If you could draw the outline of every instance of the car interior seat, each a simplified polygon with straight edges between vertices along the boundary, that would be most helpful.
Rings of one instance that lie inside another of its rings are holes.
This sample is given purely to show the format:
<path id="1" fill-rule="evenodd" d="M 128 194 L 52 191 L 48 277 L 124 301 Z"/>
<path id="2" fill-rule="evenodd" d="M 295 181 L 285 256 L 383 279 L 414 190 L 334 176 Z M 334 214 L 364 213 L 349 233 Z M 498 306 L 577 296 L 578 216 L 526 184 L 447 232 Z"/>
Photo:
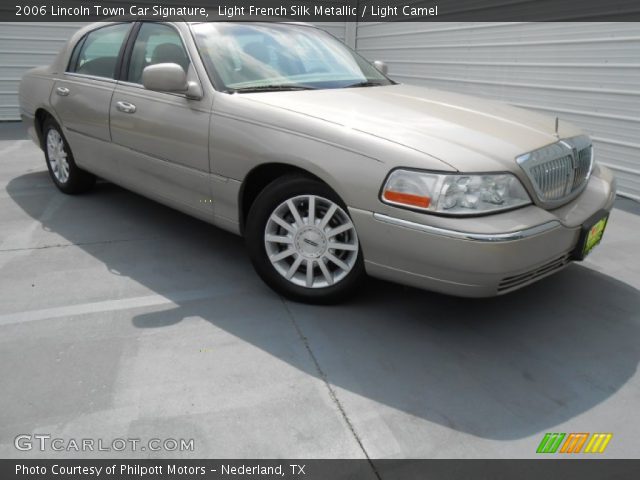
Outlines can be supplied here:
<path id="1" fill-rule="evenodd" d="M 77 69 L 77 73 L 108 78 L 114 78 L 115 70 L 117 62 L 117 57 L 100 57 L 85 62 Z"/>
<path id="2" fill-rule="evenodd" d="M 184 49 L 177 45 L 172 43 L 162 43 L 155 47 L 152 54 L 150 65 L 161 63 L 175 63 L 179 65 L 187 72 L 189 64 L 189 60 Z"/>

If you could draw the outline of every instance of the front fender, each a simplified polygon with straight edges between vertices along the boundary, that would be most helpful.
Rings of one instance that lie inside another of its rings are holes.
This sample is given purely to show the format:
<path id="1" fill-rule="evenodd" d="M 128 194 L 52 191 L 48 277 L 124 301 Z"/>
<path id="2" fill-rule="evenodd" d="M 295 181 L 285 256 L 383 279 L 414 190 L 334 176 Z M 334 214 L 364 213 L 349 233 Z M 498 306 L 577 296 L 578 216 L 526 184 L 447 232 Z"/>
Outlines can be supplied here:
<path id="1" fill-rule="evenodd" d="M 305 170 L 327 183 L 343 200 L 349 207 L 374 210 L 379 206 L 378 192 L 391 167 L 391 160 L 396 163 L 399 158 L 406 159 L 407 164 L 419 164 L 428 169 L 453 170 L 449 166 L 425 154 L 366 133 L 340 125 L 269 106 L 243 98 L 239 95 L 220 94 L 215 98 L 210 140 L 210 167 L 213 174 L 240 182 L 255 168 L 263 164 L 274 163 L 289 165 Z"/>

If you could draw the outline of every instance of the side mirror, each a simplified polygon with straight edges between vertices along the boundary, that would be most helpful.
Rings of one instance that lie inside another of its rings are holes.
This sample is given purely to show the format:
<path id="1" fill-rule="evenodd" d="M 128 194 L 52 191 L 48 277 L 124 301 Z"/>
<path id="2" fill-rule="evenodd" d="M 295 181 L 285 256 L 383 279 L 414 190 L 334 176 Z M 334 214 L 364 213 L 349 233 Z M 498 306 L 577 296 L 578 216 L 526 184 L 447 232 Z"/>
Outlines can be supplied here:
<path id="1" fill-rule="evenodd" d="M 183 68 L 179 65 L 175 63 L 161 63 L 146 67 L 143 71 L 142 78 L 143 85 L 146 89 L 154 91 L 178 93 L 182 93 L 191 99 L 202 99 L 202 92 L 200 86 L 195 82 L 189 82 Z"/>
<path id="2" fill-rule="evenodd" d="M 384 75 L 388 75 L 388 67 L 386 63 L 382 61 L 378 60 L 377 60 L 373 62 L 373 66 L 380 72 Z"/>

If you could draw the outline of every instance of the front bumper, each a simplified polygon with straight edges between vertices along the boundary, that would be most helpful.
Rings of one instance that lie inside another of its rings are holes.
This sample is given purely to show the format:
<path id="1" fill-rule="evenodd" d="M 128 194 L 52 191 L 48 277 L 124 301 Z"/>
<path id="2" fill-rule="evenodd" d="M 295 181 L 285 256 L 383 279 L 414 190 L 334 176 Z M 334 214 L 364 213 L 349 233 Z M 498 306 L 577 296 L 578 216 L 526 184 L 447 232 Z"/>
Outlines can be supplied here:
<path id="1" fill-rule="evenodd" d="M 552 211 L 546 211 L 534 205 L 508 212 L 485 217 L 463 218 L 443 218 L 397 209 L 375 212 L 349 208 L 358 233 L 365 260 L 365 268 L 371 276 L 442 293 L 470 297 L 485 297 L 499 295 L 515 290 L 560 270 L 572 261 L 571 253 L 577 244 L 583 223 L 600 210 L 610 211 L 615 199 L 615 181 L 610 171 L 603 167 L 596 167 L 584 192 L 570 203 Z"/>

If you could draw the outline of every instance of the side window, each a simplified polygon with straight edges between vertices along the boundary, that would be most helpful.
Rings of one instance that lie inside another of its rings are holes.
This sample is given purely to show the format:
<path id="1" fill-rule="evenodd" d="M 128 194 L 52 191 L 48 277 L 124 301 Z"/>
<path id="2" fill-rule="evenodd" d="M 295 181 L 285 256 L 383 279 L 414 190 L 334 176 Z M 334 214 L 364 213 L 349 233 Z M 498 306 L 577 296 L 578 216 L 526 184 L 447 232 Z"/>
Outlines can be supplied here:
<path id="1" fill-rule="evenodd" d="M 119 54 L 120 50 L 130 28 L 130 24 L 120 24 L 101 28 L 88 33 L 77 45 L 72 55 L 68 70 L 70 72 L 114 79 Z"/>
<path id="2" fill-rule="evenodd" d="M 190 64 L 189 58 L 182 42 L 180 35 L 174 28 L 164 24 L 154 23 L 143 23 L 140 29 L 133 48 L 126 81 L 133 83 L 142 84 L 142 73 L 145 67 L 160 63 L 175 63 L 179 65 L 187 72 Z"/>

